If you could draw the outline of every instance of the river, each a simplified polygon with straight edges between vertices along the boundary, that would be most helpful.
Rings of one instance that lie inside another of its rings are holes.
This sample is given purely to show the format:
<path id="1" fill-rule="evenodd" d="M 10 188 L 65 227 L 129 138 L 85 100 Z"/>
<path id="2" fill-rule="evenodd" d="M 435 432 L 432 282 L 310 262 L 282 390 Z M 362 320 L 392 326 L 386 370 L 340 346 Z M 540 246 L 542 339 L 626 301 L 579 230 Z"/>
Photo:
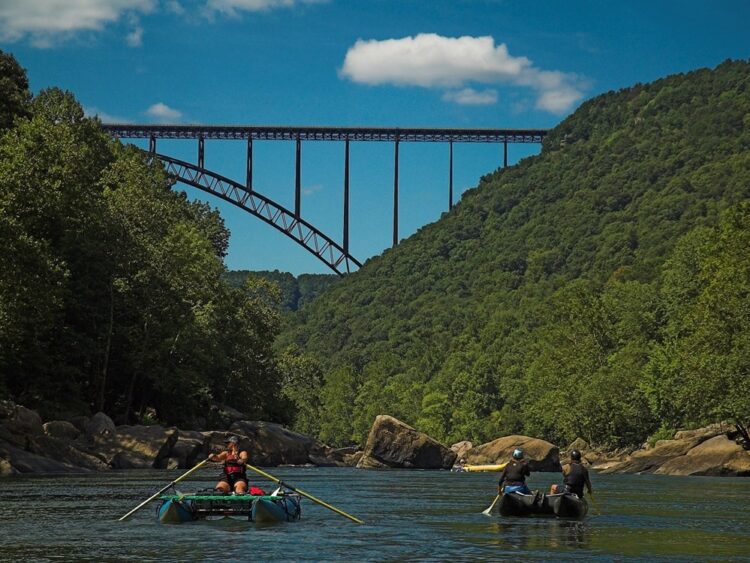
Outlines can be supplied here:
<path id="1" fill-rule="evenodd" d="M 155 519 L 156 502 L 145 507 L 126 522 L 117 522 L 119 517 L 178 476 L 182 472 L 134 471 L 72 476 L 22 476 L 0 480 L 0 558 L 4 561 L 126 561 L 270 560 L 303 561 L 421 561 L 556 560 L 679 561 L 718 560 L 750 561 L 750 479 L 622 475 L 592 476 L 598 512 L 591 504 L 588 517 L 581 522 L 534 518 L 505 518 L 481 514 L 494 498 L 497 475 L 418 471 L 366 471 L 343 468 L 272 468 L 271 473 L 367 522 L 360 526 L 305 499 L 301 521 L 260 528 L 248 522 L 224 521 L 162 526 Z M 213 485 L 215 474 L 208 468 L 177 485 L 182 493 Z M 547 488 L 554 474 L 533 474 L 530 486 Z"/>

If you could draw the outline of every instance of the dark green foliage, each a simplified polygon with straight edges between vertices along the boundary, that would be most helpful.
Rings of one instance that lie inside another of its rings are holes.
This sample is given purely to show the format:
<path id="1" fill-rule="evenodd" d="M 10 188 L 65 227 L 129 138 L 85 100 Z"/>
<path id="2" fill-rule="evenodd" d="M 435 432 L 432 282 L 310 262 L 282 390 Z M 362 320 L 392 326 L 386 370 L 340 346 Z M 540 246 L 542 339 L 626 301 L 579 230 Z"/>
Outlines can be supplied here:
<path id="1" fill-rule="evenodd" d="M 281 309 L 285 312 L 296 311 L 306 303 L 311 301 L 340 279 L 336 274 L 303 274 L 295 278 L 291 273 L 276 271 L 252 271 L 240 270 L 238 271 L 229 271 L 225 274 L 225 278 L 230 285 L 237 287 L 243 284 L 248 277 L 262 278 L 272 282 L 279 286 L 281 293 Z"/>
<path id="2" fill-rule="evenodd" d="M 391 413 L 443 440 L 471 439 L 481 441 L 505 433 L 525 432 L 565 443 L 579 436 L 602 445 L 638 444 L 657 429 L 722 417 L 748 421 L 747 409 L 730 397 L 747 397 L 746 324 L 742 302 L 743 286 L 730 284 L 730 275 L 747 282 L 747 229 L 740 206 L 750 195 L 750 66 L 746 61 L 728 61 L 713 70 L 701 70 L 606 94 L 585 103 L 546 137 L 542 154 L 488 175 L 446 216 L 368 263 L 305 307 L 282 336 L 282 343 L 295 345 L 318 358 L 328 381 L 344 386 L 353 397 L 354 410 L 343 408 L 338 398 L 326 393 L 320 411 L 339 420 L 326 420 L 326 437 L 334 441 L 362 440 L 375 414 Z M 735 240 L 734 254 L 714 240 L 717 236 Z M 713 394 L 697 406 L 698 389 Z M 733 308 L 723 307 L 719 296 L 727 292 Z M 715 230 L 724 214 L 733 226 Z M 710 279 L 709 272 L 727 272 L 722 281 Z"/>
<path id="3" fill-rule="evenodd" d="M 280 326 L 278 287 L 254 278 L 234 288 L 223 280 L 228 233 L 218 213 L 203 203 L 188 202 L 184 193 L 174 192 L 162 168 L 133 147 L 124 147 L 100 130 L 98 121 L 86 118 L 72 94 L 55 88 L 41 92 L 28 106 L 28 114 L 14 110 L 13 126 L 0 139 L 0 392 L 50 418 L 104 410 L 125 423 L 141 419 L 154 412 L 162 422 L 203 426 L 214 402 L 236 407 L 252 418 L 290 422 L 288 404 L 282 393 L 282 375 L 272 345 Z M 3 54 L 0 58 L 0 87 L 12 82 L 25 85 Z"/>
<path id="4" fill-rule="evenodd" d="M 28 115 L 28 108 L 31 98 L 26 73 L 13 56 L 0 50 L 0 133 L 11 127 L 15 118 Z"/>

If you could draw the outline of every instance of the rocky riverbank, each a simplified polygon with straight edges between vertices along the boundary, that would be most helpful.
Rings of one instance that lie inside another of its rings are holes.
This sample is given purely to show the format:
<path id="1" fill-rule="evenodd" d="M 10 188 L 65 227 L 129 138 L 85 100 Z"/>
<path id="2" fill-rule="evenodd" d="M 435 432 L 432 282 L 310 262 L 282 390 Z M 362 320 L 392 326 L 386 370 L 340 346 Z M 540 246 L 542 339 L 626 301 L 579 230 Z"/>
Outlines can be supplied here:
<path id="1" fill-rule="evenodd" d="M 313 438 L 300 434 L 274 423 L 243 420 L 241 413 L 233 413 L 224 429 L 198 431 L 159 426 L 116 426 L 106 414 L 98 413 L 91 418 L 81 417 L 68 421 L 43 421 L 36 412 L 8 401 L 0 401 L 0 475 L 27 473 L 64 473 L 102 471 L 113 469 L 185 469 L 193 466 L 213 452 L 221 450 L 227 435 L 239 435 L 241 448 L 249 452 L 251 464 L 265 467 L 284 465 L 353 466 L 365 469 L 409 468 L 414 469 L 449 469 L 460 459 L 474 465 L 503 463 L 509 459 L 514 448 L 523 447 L 533 472 L 558 471 L 572 448 L 581 449 L 585 462 L 594 470 L 606 473 L 650 473 L 676 475 L 725 475 L 750 476 L 750 453 L 737 442 L 728 426 L 716 425 L 697 430 L 678 432 L 672 439 L 657 441 L 655 446 L 633 451 L 601 452 L 579 439 L 562 451 L 555 445 L 540 439 L 519 435 L 507 436 L 476 446 L 466 441 L 447 447 L 424 433 L 390 416 L 382 415 L 376 417 L 363 450 L 355 447 L 335 449 Z"/>
<path id="2" fill-rule="evenodd" d="M 157 425 L 143 426 L 116 425 L 105 413 L 98 413 L 90 418 L 82 417 L 72 421 L 51 421 L 44 423 L 36 412 L 19 405 L 6 401 L 0 403 L 0 476 L 21 473 L 70 473 L 124 469 L 169 468 L 190 468 L 213 452 L 221 449 L 227 436 L 238 435 L 241 440 L 241 447 L 249 452 L 251 464 L 265 466 L 313 464 L 323 466 L 348 465 L 347 458 L 351 451 L 333 449 L 310 437 L 299 434 L 277 424 L 259 421 L 235 420 L 225 430 L 193 431 Z"/>

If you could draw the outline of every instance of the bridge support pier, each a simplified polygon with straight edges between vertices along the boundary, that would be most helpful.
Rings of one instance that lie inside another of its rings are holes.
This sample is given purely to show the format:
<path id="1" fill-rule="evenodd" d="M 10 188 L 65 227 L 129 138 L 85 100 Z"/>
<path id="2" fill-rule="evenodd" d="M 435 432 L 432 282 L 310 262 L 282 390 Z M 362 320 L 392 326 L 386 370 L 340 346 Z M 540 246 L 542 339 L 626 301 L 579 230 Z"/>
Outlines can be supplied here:
<path id="1" fill-rule="evenodd" d="M 198 165 L 200 168 L 204 168 L 204 136 L 203 138 L 202 136 L 198 138 Z"/>
<path id="2" fill-rule="evenodd" d="M 154 154 L 156 153 L 156 137 L 152 135 L 149 138 L 149 153 Z"/>
<path id="3" fill-rule="evenodd" d="M 246 172 L 246 187 L 249 192 L 252 192 L 253 188 L 253 142 L 252 138 L 248 138 L 247 143 L 247 149 Z"/>
<path id="4" fill-rule="evenodd" d="M 345 254 L 349 254 L 349 188 L 350 166 L 349 156 L 350 154 L 350 140 L 346 138 L 345 145 L 344 179 L 344 198 L 343 221 L 343 249 Z"/>
<path id="5" fill-rule="evenodd" d="M 503 152 L 503 167 L 507 169 L 508 163 L 508 144 L 507 137 L 503 142 L 504 149 Z"/>
<path id="6" fill-rule="evenodd" d="M 399 145 L 400 141 L 398 136 L 395 141 L 394 148 L 395 153 L 394 158 L 394 199 L 393 222 L 393 247 L 397 246 L 398 242 L 398 209 L 399 181 Z"/>
<path id="7" fill-rule="evenodd" d="M 453 206 L 453 143 L 451 140 L 449 143 L 449 212 Z"/>
<path id="8" fill-rule="evenodd" d="M 296 162 L 295 185 L 295 216 L 298 220 L 301 215 L 301 141 L 299 137 L 296 138 Z"/>

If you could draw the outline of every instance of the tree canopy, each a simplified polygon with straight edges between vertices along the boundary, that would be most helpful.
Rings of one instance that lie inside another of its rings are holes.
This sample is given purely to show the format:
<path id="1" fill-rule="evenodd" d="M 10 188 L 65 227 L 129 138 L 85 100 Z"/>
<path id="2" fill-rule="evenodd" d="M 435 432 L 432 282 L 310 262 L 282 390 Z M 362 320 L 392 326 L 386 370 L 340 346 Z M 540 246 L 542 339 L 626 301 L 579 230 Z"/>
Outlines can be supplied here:
<path id="1" fill-rule="evenodd" d="M 184 192 L 175 192 L 162 167 L 136 148 L 119 144 L 102 131 L 98 120 L 87 118 L 72 94 L 52 87 L 29 100 L 25 76 L 11 56 L 0 53 L 0 87 L 4 104 L 0 109 L 0 126 L 7 126 L 0 139 L 0 393 L 41 412 L 46 417 L 78 415 L 103 410 L 124 422 L 155 420 L 198 426 L 209 424 L 217 405 L 225 404 L 244 411 L 249 417 L 289 422 L 285 398 L 281 395 L 282 371 L 272 344 L 280 328 L 278 288 L 256 278 L 234 287 L 224 280 L 228 232 L 218 213 L 203 203 L 188 201 Z"/>
<path id="2" fill-rule="evenodd" d="M 747 343 L 746 288 L 748 277 L 746 204 L 750 191 L 750 63 L 729 60 L 712 70 L 704 69 L 605 94 L 588 101 L 546 136 L 541 154 L 487 175 L 447 215 L 376 258 L 299 310 L 281 336 L 280 346 L 294 345 L 317 360 L 323 373 L 320 411 L 326 437 L 340 443 L 363 439 L 374 414 L 390 413 L 448 442 L 463 439 L 482 441 L 507 433 L 523 432 L 566 443 L 580 436 L 595 444 L 614 446 L 639 444 L 656 429 L 726 419 L 747 422 Z"/>

